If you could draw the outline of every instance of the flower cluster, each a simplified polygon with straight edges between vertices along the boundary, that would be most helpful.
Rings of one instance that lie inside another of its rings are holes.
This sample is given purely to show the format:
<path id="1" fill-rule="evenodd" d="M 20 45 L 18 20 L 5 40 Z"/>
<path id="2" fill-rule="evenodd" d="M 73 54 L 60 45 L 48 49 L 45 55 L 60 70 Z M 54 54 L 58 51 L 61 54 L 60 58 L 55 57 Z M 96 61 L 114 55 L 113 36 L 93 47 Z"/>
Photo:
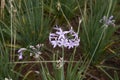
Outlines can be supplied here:
<path id="1" fill-rule="evenodd" d="M 50 43 L 53 45 L 53 48 L 57 47 L 55 46 L 63 47 L 61 46 L 68 47 L 68 49 L 73 48 L 75 45 L 76 47 L 79 46 L 80 39 L 78 38 L 78 34 L 75 32 L 74 31 L 72 27 L 71 28 L 69 31 L 64 31 L 56 25 L 54 28 L 56 31 L 55 33 L 50 33 L 49 38 Z"/>
<path id="2" fill-rule="evenodd" d="M 33 56 L 34 54 L 34 58 L 39 58 L 39 55 L 42 54 L 40 50 L 40 48 L 44 45 L 42 44 L 38 44 L 35 46 L 30 45 L 28 49 L 26 48 L 21 48 L 18 50 L 19 56 L 18 54 L 19 58 L 19 59 L 23 59 L 23 54 L 25 51 L 29 51 L 30 52 L 30 56 Z"/>
<path id="3" fill-rule="evenodd" d="M 102 23 L 103 23 L 108 26 L 110 25 L 115 26 L 114 22 L 115 24 L 115 20 L 111 20 L 113 19 L 113 16 L 110 16 L 109 18 L 105 16 L 99 21 Z"/>

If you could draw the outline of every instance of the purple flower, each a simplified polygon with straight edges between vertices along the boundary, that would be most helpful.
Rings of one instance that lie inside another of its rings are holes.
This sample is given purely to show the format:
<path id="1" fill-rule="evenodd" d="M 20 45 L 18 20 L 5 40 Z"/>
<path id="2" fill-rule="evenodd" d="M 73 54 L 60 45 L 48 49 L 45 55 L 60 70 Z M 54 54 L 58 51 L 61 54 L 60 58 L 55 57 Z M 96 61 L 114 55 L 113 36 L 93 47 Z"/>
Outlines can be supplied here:
<path id="1" fill-rule="evenodd" d="M 21 53 L 23 52 L 19 53 L 19 60 L 23 59 L 23 54 Z"/>
<path id="2" fill-rule="evenodd" d="M 68 47 L 69 49 L 74 47 L 75 45 L 76 47 L 79 46 L 80 39 L 78 38 L 78 34 L 73 31 L 73 30 L 71 26 L 70 33 L 70 34 L 72 38 L 69 39 L 69 43 Z"/>
<path id="3" fill-rule="evenodd" d="M 61 46 L 68 47 L 69 49 L 75 47 L 73 46 L 78 46 L 80 41 L 79 37 L 78 39 L 78 34 L 73 31 L 72 26 L 71 29 L 68 31 L 64 31 L 60 28 L 57 26 L 54 28 L 56 31 L 55 33 L 50 33 L 49 38 L 49 40 L 53 46 L 54 49 L 56 46 L 63 47 Z"/>
<path id="4" fill-rule="evenodd" d="M 58 46 L 61 47 L 63 46 L 66 47 L 68 46 L 68 40 L 66 38 L 58 40 Z"/>
<path id="5" fill-rule="evenodd" d="M 68 31 L 64 31 L 60 28 L 57 26 L 54 28 L 56 31 L 55 33 L 50 33 L 49 38 L 49 40 L 53 46 L 54 49 L 56 46 L 62 47 L 60 46 L 62 46 L 66 47 L 67 45 L 66 41 L 67 42 L 65 35 L 66 34 L 70 32 Z"/>
<path id="6" fill-rule="evenodd" d="M 19 58 L 19 59 L 23 59 L 23 51 L 24 51 L 28 50 L 25 48 L 21 48 L 18 50 L 19 56 L 18 54 Z"/>
<path id="7" fill-rule="evenodd" d="M 56 34 L 52 33 L 50 33 L 49 37 L 49 41 L 50 41 L 53 46 L 54 44 L 53 48 L 55 48 L 57 45 L 58 44 L 57 39 L 58 36 Z"/>
<path id="8" fill-rule="evenodd" d="M 114 22 L 115 24 L 115 20 L 111 20 L 113 19 L 113 16 L 110 16 L 108 19 L 105 15 L 100 21 L 100 23 L 103 23 L 108 26 L 110 25 L 115 26 Z"/>
<path id="9" fill-rule="evenodd" d="M 61 39 L 61 38 L 65 39 L 65 34 L 69 33 L 69 31 L 62 31 L 62 29 L 60 28 L 53 28 L 59 31 L 56 31 L 56 34 L 60 37 L 57 39 Z"/>

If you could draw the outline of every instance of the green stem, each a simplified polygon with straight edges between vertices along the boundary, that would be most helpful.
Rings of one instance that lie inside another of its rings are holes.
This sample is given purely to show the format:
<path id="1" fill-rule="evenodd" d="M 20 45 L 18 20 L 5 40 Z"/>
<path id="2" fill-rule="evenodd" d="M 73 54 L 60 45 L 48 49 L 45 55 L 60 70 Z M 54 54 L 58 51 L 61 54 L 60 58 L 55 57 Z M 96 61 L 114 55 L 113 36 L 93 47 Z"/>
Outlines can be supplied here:
<path id="1" fill-rule="evenodd" d="M 64 80 L 64 46 L 62 46 L 62 59 L 63 57 L 62 63 L 63 65 L 61 69 L 61 80 Z"/>
<path id="2" fill-rule="evenodd" d="M 105 28 L 104 28 L 102 33 L 101 34 L 100 38 L 96 46 L 94 51 L 90 60 L 90 64 L 92 60 L 99 46 L 102 39 L 104 35 L 105 29 L 106 31 L 106 25 Z"/>
<path id="3" fill-rule="evenodd" d="M 11 45 L 12 46 L 13 39 L 13 23 L 12 25 L 13 21 L 13 13 L 12 15 L 13 7 L 12 2 L 13 1 L 9 0 L 10 4 L 10 21 L 11 33 L 11 41 L 10 39 L 11 43 L 10 41 Z M 13 59 L 12 55 L 13 57 L 12 52 L 12 47 L 11 48 L 10 52 L 11 56 L 10 54 L 11 58 L 10 56 L 10 61 L 13 61 Z"/>
<path id="4" fill-rule="evenodd" d="M 69 21 L 65 14 L 64 13 L 63 9 L 62 8 L 60 3 L 60 8 L 61 11 L 63 16 L 67 22 L 70 27 L 72 26 Z M 59 4 L 60 2 L 61 1 L 58 2 Z"/>
<path id="5" fill-rule="evenodd" d="M 110 13 L 110 12 L 112 5 L 113 1 L 111 0 L 109 2 L 109 6 L 107 16 L 108 18 L 108 16 Z"/>

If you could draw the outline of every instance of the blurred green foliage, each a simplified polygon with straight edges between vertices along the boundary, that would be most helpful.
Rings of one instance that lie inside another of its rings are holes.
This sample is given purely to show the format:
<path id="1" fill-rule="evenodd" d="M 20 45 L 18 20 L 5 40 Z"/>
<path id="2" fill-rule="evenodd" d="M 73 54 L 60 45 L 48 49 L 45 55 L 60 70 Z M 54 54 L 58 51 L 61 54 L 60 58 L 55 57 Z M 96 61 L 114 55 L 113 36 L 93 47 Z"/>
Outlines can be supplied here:
<path id="1" fill-rule="evenodd" d="M 5 4 L 4 6 L 1 1 L 0 18 L 0 69 L 0 79 L 2 80 L 6 77 L 8 78 L 10 77 L 17 80 L 19 74 L 20 77 L 23 64 L 19 69 L 16 69 L 21 71 L 16 72 L 14 70 L 14 64 L 10 65 L 10 60 L 11 56 L 15 56 L 12 58 L 16 58 L 17 49 L 22 47 L 26 47 L 30 45 L 35 45 L 39 43 L 49 43 L 47 42 L 49 34 L 54 25 L 58 24 L 59 25 L 67 25 L 63 27 L 65 27 L 69 25 L 69 27 L 73 24 L 71 24 L 77 17 L 77 23 L 74 23 L 79 26 L 75 26 L 72 28 L 80 26 L 79 25 L 79 21 L 78 16 L 82 21 L 82 22 L 79 33 L 80 34 L 79 36 L 81 40 L 80 44 L 81 48 L 80 46 L 81 53 L 79 53 L 75 51 L 76 54 L 83 54 L 84 58 L 83 60 L 78 60 L 80 61 L 84 61 L 79 64 L 78 63 L 74 64 L 68 63 L 66 74 L 66 79 L 73 80 L 81 80 L 86 76 L 84 76 L 92 61 L 92 65 L 101 64 L 99 63 L 108 57 L 110 56 L 106 56 L 107 52 L 106 50 L 109 45 L 113 42 L 114 38 L 112 37 L 116 29 L 115 27 L 109 26 L 104 32 L 104 28 L 101 26 L 104 25 L 98 21 L 104 17 L 102 16 L 106 16 L 108 17 L 112 15 L 115 16 L 117 26 L 119 26 L 120 19 L 119 16 L 120 16 L 119 12 L 120 5 L 120 1 L 114 0 L 12 0 L 12 4 L 10 4 L 9 0 L 5 0 Z M 55 72 L 50 72 L 48 69 L 47 64 L 43 65 L 42 63 L 40 71 L 43 72 L 39 75 L 43 75 L 43 79 L 54 80 L 58 80 L 60 76 L 61 72 L 60 70 L 56 69 L 55 63 L 53 63 L 52 67 Z M 29 74 L 33 72 L 32 71 L 28 71 L 25 76 L 25 78 L 23 74 L 22 76 L 25 80 Z M 120 79 L 119 78 L 117 73 L 116 71 L 114 76 L 116 80 Z M 120 51 L 116 47 L 116 53 Z M 59 59 L 57 58 L 59 57 L 55 58 L 53 55 L 53 60 Z M 120 39 L 119 35 L 117 35 L 118 39 Z M 85 56 L 88 55 L 87 57 Z M 11 71 L 12 68 L 12 73 Z"/>

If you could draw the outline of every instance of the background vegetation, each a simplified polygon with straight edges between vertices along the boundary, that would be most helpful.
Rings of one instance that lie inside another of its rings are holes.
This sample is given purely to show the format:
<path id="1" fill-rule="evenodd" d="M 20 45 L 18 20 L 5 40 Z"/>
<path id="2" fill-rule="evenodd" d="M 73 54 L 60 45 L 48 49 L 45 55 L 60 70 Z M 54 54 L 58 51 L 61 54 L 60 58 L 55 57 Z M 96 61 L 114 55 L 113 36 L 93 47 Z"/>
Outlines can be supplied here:
<path id="1" fill-rule="evenodd" d="M 1 0 L 0 15 L 0 79 L 3 80 L 6 78 L 14 80 L 119 80 L 120 78 L 120 49 L 120 20 L 119 15 L 120 17 L 119 11 L 120 5 L 120 1 L 114 0 Z M 63 30 L 68 30 L 72 26 L 75 31 L 78 32 L 80 39 L 80 43 L 79 47 L 75 47 L 74 49 L 61 48 L 57 47 L 58 48 L 53 48 L 48 39 L 50 33 L 55 25 L 59 25 Z M 113 15 L 114 17 L 115 23 L 114 27 L 111 25 L 106 28 L 105 24 L 100 22 L 104 15 L 108 18 Z M 30 56 L 29 53 L 36 53 L 35 51 L 30 49 L 29 46 L 35 46 L 38 44 L 45 44 L 39 49 L 42 54 L 40 54 L 39 58 L 35 58 L 34 56 Z M 28 50 L 23 53 L 23 59 L 21 60 L 18 59 L 18 53 L 17 51 L 21 48 L 27 48 Z M 61 57 L 64 57 L 62 63 L 58 63 L 65 65 L 59 69 L 57 68 L 58 62 Z"/>

